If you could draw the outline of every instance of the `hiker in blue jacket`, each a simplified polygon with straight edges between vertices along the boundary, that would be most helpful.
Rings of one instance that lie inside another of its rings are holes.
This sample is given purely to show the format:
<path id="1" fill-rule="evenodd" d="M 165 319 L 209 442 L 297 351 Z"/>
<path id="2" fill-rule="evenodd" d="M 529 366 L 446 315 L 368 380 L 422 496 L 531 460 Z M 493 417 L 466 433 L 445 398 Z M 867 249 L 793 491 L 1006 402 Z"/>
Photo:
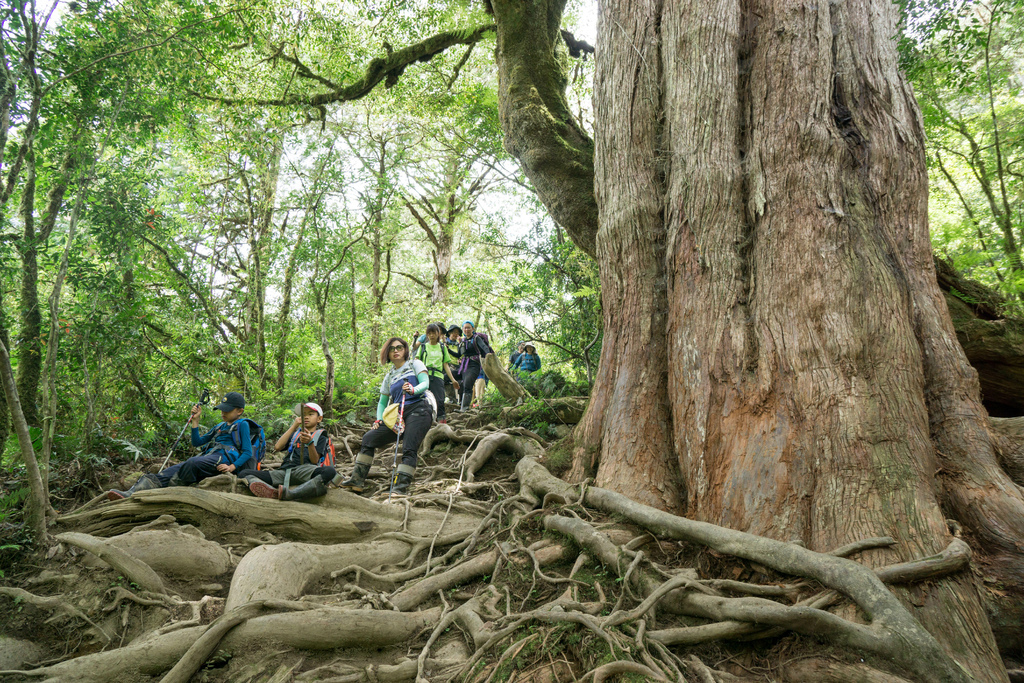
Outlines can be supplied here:
<path id="1" fill-rule="evenodd" d="M 524 343 L 524 351 L 516 360 L 513 367 L 516 372 L 520 375 L 529 375 L 539 370 L 541 366 L 541 361 L 533 343 L 529 341 Z"/>
<path id="2" fill-rule="evenodd" d="M 171 466 L 156 474 L 145 474 L 127 491 L 112 490 L 107 492 L 108 500 L 119 500 L 130 496 L 137 491 L 170 486 L 188 486 L 221 473 L 235 472 L 250 461 L 253 456 L 248 422 L 241 419 L 245 405 L 244 397 L 238 392 L 229 392 L 215 409 L 222 411 L 222 421 L 205 434 L 200 435 L 198 427 L 202 409 L 198 404 L 193 407 L 191 415 L 191 444 L 196 447 L 209 445 L 202 454 L 191 457 L 185 461 Z"/>

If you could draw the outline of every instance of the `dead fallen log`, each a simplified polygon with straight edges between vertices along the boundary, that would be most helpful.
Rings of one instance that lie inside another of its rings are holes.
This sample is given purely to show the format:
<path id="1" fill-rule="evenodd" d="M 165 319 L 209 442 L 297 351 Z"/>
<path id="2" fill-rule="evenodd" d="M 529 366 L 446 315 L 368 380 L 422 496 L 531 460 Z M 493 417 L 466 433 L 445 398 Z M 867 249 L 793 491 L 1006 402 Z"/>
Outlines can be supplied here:
<path id="1" fill-rule="evenodd" d="M 528 404 L 503 408 L 501 412 L 501 420 L 507 424 L 516 424 L 525 420 L 535 421 L 544 421 L 554 424 L 562 424 L 570 426 L 580 423 L 589 401 L 588 397 L 561 397 L 563 398 L 539 399 Z M 544 404 L 539 406 L 538 401 Z"/>
<path id="2" fill-rule="evenodd" d="M 528 393 L 505 369 L 496 354 L 492 353 L 485 356 L 482 365 L 484 372 L 489 380 L 494 383 L 499 392 L 507 399 L 513 401 L 524 400 L 530 397 Z"/>

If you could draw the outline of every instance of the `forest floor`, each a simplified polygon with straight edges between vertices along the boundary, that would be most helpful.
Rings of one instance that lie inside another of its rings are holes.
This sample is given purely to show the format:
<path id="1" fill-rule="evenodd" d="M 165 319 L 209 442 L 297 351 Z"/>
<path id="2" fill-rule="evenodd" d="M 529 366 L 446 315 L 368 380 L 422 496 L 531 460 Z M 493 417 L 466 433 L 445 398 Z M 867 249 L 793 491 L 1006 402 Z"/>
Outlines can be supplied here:
<path id="1" fill-rule="evenodd" d="M 449 425 L 436 425 L 425 439 L 412 496 L 387 499 L 391 453 L 379 453 L 363 497 L 336 488 L 312 503 L 257 499 L 230 474 L 194 486 L 148 491 L 111 503 L 99 491 L 125 485 L 160 464 L 122 463 L 116 471 L 83 473 L 76 484 L 96 497 L 61 516 L 51 531 L 56 542 L 44 552 L 24 553 L 0 581 L 0 678 L 7 680 L 88 681 L 236 681 L 242 683 L 405 681 L 545 682 L 586 680 L 759 681 L 923 681 L 921 667 L 887 641 L 914 641 L 917 654 L 928 649 L 910 622 L 875 618 L 867 629 L 864 616 L 892 607 L 882 597 L 857 595 L 868 569 L 840 558 L 870 552 L 892 540 L 871 539 L 826 555 L 653 511 L 601 489 L 568 485 L 555 477 L 569 462 L 564 448 L 522 427 L 497 425 L 494 411 L 451 414 Z M 963 559 L 952 546 L 945 566 L 908 562 L 900 581 L 963 569 Z M 334 433 L 339 462 L 348 462 L 363 431 L 351 427 Z M 850 647 L 844 625 L 877 632 L 880 643 Z M 849 622 L 824 611 L 836 606 Z M 831 620 L 804 614 L 810 606 Z"/>

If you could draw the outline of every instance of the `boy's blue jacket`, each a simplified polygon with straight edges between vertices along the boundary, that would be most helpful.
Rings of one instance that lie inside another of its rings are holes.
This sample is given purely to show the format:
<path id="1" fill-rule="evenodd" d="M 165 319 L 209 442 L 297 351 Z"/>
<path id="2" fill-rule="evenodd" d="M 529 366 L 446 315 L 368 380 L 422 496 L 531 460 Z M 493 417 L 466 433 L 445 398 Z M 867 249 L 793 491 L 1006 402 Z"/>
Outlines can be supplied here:
<path id="1" fill-rule="evenodd" d="M 198 428 L 191 428 L 191 441 L 193 446 L 198 447 L 208 444 L 211 440 L 215 442 L 209 452 L 220 451 L 222 463 L 234 465 L 238 469 L 252 458 L 252 448 L 250 438 L 249 423 L 245 420 L 240 418 L 233 423 L 221 422 L 204 435 L 200 435 Z M 235 425 L 241 446 L 236 446 L 235 441 L 230 432 Z"/>

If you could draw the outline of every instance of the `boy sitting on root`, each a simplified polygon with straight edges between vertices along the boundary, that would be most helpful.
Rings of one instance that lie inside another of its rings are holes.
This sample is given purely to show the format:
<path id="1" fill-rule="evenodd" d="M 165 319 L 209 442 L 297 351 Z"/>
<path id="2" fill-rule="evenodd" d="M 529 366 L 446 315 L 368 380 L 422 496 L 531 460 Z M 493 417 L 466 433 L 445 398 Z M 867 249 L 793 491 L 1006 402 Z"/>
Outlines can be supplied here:
<path id="1" fill-rule="evenodd" d="M 287 500 L 300 500 L 324 496 L 327 491 L 327 485 L 336 475 L 331 454 L 329 437 L 326 431 L 319 426 L 323 416 L 323 409 L 317 403 L 306 403 L 301 406 L 301 414 L 275 444 L 275 451 L 287 450 L 287 454 L 280 468 L 273 470 L 246 469 L 236 475 L 246 481 L 251 492 L 258 497 Z"/>

